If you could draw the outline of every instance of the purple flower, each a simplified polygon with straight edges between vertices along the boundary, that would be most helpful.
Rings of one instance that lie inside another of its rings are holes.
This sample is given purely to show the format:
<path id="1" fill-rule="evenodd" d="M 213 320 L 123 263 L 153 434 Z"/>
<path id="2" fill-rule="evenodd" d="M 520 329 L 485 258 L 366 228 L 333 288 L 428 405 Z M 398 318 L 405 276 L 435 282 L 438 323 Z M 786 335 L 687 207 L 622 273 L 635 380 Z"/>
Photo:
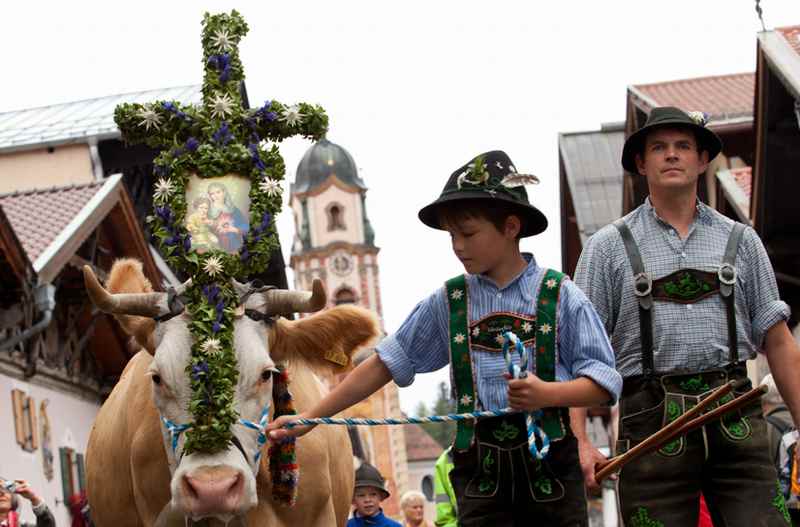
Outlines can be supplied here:
<path id="1" fill-rule="evenodd" d="M 249 260 L 250 257 L 248 249 L 247 249 L 246 245 L 243 245 L 240 251 L 240 260 L 244 262 L 248 260 Z"/>
<path id="2" fill-rule="evenodd" d="M 171 219 L 172 214 L 171 209 L 167 206 L 162 206 L 160 207 L 156 207 L 155 210 L 156 215 L 161 219 L 164 223 L 169 224 Z"/>
<path id="3" fill-rule="evenodd" d="M 154 164 L 154 174 L 159 177 L 167 177 L 170 172 L 170 168 L 171 167 L 158 164 Z"/>
<path id="4" fill-rule="evenodd" d="M 212 333 L 214 334 L 218 333 L 221 329 L 221 326 L 219 321 L 215 321 L 212 326 Z"/>
<path id="5" fill-rule="evenodd" d="M 176 107 L 173 102 L 162 102 L 162 107 L 163 109 L 174 113 L 174 112 L 178 111 Z"/>
<path id="6" fill-rule="evenodd" d="M 200 144 L 200 143 L 197 139 L 193 137 L 189 137 L 186 142 L 185 144 L 185 148 L 187 151 L 194 152 L 196 151 Z"/>
<path id="7" fill-rule="evenodd" d="M 227 122 L 223 121 L 219 129 L 213 134 L 212 138 L 218 145 L 225 146 L 233 139 L 233 135 L 230 131 Z"/>
<path id="8" fill-rule="evenodd" d="M 268 212 L 264 212 L 262 219 L 261 226 L 260 224 L 261 229 L 265 229 L 270 225 L 271 219 L 271 214 Z"/>
<path id="9" fill-rule="evenodd" d="M 183 247 L 184 251 L 188 253 L 191 249 L 191 236 L 192 235 L 188 234 L 184 237 L 183 242 Z"/>
<path id="10" fill-rule="evenodd" d="M 203 376 L 207 374 L 209 370 L 208 365 L 204 360 L 192 367 L 192 377 L 195 381 L 200 380 Z"/>
<path id="11" fill-rule="evenodd" d="M 203 291 L 210 304 L 211 303 L 214 303 L 220 291 L 219 287 L 215 284 L 212 284 L 211 286 L 203 288 Z"/>
<path id="12" fill-rule="evenodd" d="M 217 311 L 218 317 L 222 313 L 225 307 L 224 299 L 220 299 L 217 303 L 215 307 L 216 313 Z"/>
<path id="13" fill-rule="evenodd" d="M 214 69 L 218 69 L 220 56 L 215 54 L 210 56 L 207 62 L 210 67 Z"/>

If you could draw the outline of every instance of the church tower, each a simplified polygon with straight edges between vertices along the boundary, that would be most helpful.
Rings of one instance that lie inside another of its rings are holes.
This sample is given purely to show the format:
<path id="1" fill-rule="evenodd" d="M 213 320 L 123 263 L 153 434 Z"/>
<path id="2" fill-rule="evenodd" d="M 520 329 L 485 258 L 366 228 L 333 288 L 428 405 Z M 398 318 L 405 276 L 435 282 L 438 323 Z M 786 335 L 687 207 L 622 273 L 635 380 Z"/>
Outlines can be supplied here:
<path id="1" fill-rule="evenodd" d="M 351 155 L 343 147 L 323 139 L 308 149 L 298 166 L 295 179 L 290 190 L 290 207 L 294 215 L 295 229 L 290 265 L 294 272 L 295 289 L 308 291 L 314 278 L 318 278 L 325 284 L 330 306 L 352 303 L 376 312 L 383 326 L 377 255 L 380 249 L 374 245 L 374 233 L 366 212 L 366 186 Z M 400 515 L 399 498 L 407 488 L 408 473 L 404 432 L 401 426 L 380 426 L 376 427 L 360 427 L 350 435 L 354 442 L 354 453 L 377 467 L 386 479 L 391 497 L 381 505 L 388 515 Z M 343 413 L 347 416 L 376 418 L 402 417 L 397 385 L 390 383 L 364 401 Z M 326 379 L 331 386 L 342 379 Z"/>

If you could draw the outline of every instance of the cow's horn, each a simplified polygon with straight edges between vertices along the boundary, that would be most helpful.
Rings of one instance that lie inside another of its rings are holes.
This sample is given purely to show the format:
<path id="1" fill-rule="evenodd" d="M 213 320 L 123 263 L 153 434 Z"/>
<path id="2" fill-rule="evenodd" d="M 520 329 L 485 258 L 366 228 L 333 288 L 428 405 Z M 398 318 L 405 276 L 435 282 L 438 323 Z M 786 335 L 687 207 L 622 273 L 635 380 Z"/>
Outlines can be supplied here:
<path id="1" fill-rule="evenodd" d="M 91 267 L 86 264 L 83 268 L 84 280 L 88 295 L 94 304 L 103 312 L 112 314 L 154 317 L 168 313 L 169 309 L 167 305 L 167 294 L 159 292 L 139 293 L 120 293 L 114 294 L 110 293 L 100 284 Z"/>
<path id="2" fill-rule="evenodd" d="M 325 307 L 326 301 L 326 293 L 321 280 L 315 278 L 312 284 L 312 291 L 308 292 L 292 291 L 273 289 L 266 292 L 267 304 L 267 315 L 315 312 Z"/>

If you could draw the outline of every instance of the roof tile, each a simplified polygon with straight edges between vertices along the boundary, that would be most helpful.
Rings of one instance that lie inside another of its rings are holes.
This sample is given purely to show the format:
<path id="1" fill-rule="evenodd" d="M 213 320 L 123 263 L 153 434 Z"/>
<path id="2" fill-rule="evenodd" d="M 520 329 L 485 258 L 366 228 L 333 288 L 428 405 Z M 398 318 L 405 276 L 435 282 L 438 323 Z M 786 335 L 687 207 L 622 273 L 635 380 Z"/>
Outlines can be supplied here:
<path id="1" fill-rule="evenodd" d="M 407 457 L 408 461 L 436 460 L 444 450 L 420 425 L 414 424 L 405 427 Z"/>
<path id="2" fill-rule="evenodd" d="M 781 28 L 777 28 L 776 31 L 780 32 L 794 50 L 794 51 L 800 55 L 800 25 L 796 26 L 793 26 Z"/>
<path id="3" fill-rule="evenodd" d="M 30 262 L 33 263 L 47 248 L 91 199 L 105 183 L 101 181 L 84 184 L 14 192 L 0 195 L 0 204 L 23 247 Z"/>
<path id="4" fill-rule="evenodd" d="M 674 106 L 687 111 L 703 111 L 711 114 L 711 122 L 744 117 L 752 118 L 753 112 L 755 77 L 753 72 L 678 80 L 649 84 L 633 85 L 634 89 L 649 99 L 640 101 L 649 109 L 653 109 L 651 102 L 658 106 Z"/>

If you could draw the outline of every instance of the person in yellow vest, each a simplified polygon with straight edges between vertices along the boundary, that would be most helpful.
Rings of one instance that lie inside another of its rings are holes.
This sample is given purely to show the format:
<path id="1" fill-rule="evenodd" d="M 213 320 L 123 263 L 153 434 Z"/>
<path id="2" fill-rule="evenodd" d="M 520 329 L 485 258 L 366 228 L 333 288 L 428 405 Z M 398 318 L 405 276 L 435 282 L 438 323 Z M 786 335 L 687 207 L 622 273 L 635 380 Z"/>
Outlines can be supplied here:
<path id="1" fill-rule="evenodd" d="M 452 447 L 448 447 L 438 458 L 435 465 L 434 480 L 434 490 L 436 509 L 435 527 L 457 527 L 457 503 L 455 494 L 451 483 L 449 477 L 450 472 L 453 468 L 452 451 Z"/>

